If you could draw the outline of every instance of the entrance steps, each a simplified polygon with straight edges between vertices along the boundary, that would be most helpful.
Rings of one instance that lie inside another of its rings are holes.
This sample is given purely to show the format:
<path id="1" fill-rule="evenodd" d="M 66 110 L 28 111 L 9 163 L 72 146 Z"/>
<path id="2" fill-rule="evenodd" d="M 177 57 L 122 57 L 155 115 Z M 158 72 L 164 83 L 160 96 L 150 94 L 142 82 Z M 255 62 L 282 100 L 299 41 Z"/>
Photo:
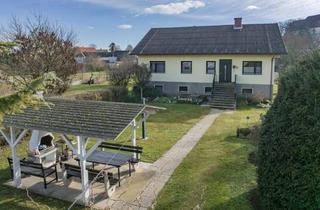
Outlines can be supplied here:
<path id="1" fill-rule="evenodd" d="M 209 104 L 211 108 L 222 109 L 234 110 L 236 107 L 235 87 L 236 86 L 232 83 L 216 83 L 214 87 L 213 95 L 211 97 Z"/>

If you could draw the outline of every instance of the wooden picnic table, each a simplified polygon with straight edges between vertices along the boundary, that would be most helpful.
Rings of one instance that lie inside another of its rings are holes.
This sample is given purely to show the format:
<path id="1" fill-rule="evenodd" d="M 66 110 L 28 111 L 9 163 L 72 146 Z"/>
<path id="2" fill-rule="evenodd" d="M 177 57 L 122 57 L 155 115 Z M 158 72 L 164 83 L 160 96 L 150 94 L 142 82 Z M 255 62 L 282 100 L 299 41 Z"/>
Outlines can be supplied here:
<path id="1" fill-rule="evenodd" d="M 131 166 L 130 161 L 132 160 L 132 156 L 130 155 L 125 154 L 117 153 L 106 151 L 100 151 L 96 150 L 86 159 L 88 163 L 89 162 L 93 163 L 93 170 L 94 168 L 94 164 L 98 164 L 109 165 L 117 168 L 118 172 L 118 177 L 119 185 L 120 187 L 120 170 L 121 166 L 128 164 L 129 164 L 129 174 L 131 177 Z M 79 163 L 79 159 L 77 158 L 76 159 Z"/>

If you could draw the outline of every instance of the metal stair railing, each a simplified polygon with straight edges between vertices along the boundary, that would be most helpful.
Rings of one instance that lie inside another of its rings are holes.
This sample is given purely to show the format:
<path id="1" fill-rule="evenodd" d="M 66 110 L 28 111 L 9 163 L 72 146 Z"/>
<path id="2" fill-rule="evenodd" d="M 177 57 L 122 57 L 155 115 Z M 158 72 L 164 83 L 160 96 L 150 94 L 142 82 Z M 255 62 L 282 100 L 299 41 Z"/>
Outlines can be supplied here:
<path id="1" fill-rule="evenodd" d="M 211 97 L 213 97 L 215 85 L 216 75 L 216 70 L 214 70 L 213 82 L 212 83 Z"/>

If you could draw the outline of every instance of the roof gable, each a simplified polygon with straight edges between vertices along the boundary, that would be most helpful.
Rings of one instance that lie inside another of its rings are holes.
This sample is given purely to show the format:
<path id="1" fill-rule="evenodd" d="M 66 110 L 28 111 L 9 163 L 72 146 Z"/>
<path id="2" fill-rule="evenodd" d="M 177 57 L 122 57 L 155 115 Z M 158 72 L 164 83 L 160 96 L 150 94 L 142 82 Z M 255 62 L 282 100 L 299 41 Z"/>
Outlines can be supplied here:
<path id="1" fill-rule="evenodd" d="M 287 53 L 277 24 L 248 24 L 243 26 L 243 30 L 235 30 L 232 25 L 214 26 L 185 27 L 171 28 L 154 28 L 150 30 L 134 49 L 131 54 L 142 55 L 158 55 L 199 54 L 280 54 Z"/>

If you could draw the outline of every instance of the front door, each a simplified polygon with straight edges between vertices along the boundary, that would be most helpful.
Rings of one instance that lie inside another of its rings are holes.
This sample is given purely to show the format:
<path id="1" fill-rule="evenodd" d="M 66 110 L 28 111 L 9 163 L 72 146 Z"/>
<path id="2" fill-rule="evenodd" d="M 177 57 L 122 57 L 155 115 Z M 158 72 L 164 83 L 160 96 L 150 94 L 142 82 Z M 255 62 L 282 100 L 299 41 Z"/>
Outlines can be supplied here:
<path id="1" fill-rule="evenodd" d="M 230 59 L 226 60 L 220 60 L 219 65 L 219 82 L 222 83 L 230 83 L 232 78 L 232 60 L 228 60 Z"/>

